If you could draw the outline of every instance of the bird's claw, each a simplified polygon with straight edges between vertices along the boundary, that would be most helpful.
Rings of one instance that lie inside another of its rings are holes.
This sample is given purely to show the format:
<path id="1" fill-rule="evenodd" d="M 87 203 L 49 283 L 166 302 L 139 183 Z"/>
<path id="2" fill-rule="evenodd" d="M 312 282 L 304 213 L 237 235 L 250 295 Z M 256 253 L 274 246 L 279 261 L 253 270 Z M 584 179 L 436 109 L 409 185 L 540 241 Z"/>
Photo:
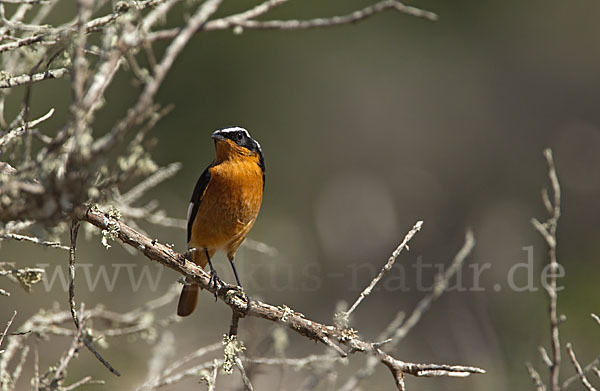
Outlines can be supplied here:
<path id="1" fill-rule="evenodd" d="M 215 270 L 213 270 L 215 269 L 211 270 L 210 275 L 209 286 L 211 286 L 214 288 L 214 292 L 215 300 L 217 300 L 219 290 L 224 286 L 225 286 L 224 282 L 219 278 Z"/>
<path id="2" fill-rule="evenodd" d="M 184 258 L 191 261 L 193 258 L 192 259 L 193 253 L 197 250 L 194 248 L 188 248 L 186 252 L 184 253 L 183 254 Z"/>

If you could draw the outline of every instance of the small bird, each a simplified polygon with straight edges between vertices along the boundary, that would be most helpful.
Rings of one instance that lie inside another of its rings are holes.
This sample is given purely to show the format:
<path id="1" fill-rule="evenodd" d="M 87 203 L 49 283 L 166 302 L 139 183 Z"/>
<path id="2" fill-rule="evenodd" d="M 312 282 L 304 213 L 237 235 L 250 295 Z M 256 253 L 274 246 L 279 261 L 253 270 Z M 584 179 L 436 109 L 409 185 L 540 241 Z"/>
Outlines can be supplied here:
<path id="1" fill-rule="evenodd" d="M 211 282 L 218 286 L 221 282 L 210 260 L 215 252 L 221 250 L 225 252 L 231 264 L 238 286 L 242 287 L 234 262 L 235 254 L 254 224 L 261 206 L 265 180 L 265 169 L 264 160 L 260 144 L 251 137 L 246 129 L 239 127 L 231 127 L 218 130 L 212 134 L 215 144 L 216 158 L 203 172 L 197 182 L 193 192 L 187 215 L 187 239 L 192 261 L 203 268 L 208 264 L 210 268 Z M 177 315 L 182 316 L 189 316 L 196 307 L 198 295 L 198 284 L 184 284 L 178 305 Z"/>

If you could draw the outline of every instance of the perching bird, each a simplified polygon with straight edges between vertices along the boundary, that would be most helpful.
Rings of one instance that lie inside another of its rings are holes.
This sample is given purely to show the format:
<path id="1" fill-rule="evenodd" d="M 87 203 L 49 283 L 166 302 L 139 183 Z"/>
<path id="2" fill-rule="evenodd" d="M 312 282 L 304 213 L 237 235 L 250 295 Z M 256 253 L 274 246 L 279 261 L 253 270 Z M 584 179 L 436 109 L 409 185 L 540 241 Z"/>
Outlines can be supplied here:
<path id="1" fill-rule="evenodd" d="M 212 134 L 215 144 L 216 158 L 202 173 L 194 189 L 187 215 L 188 228 L 187 237 L 192 261 L 204 268 L 210 265 L 211 281 L 218 285 L 220 281 L 211 262 L 212 256 L 219 250 L 225 251 L 234 272 L 237 284 L 242 287 L 234 262 L 236 252 L 255 222 L 261 206 L 265 179 L 265 168 L 263 154 L 259 143 L 253 139 L 246 130 L 240 127 L 219 129 Z M 198 284 L 184 284 L 178 305 L 178 316 L 189 316 L 196 307 L 198 294 Z"/>

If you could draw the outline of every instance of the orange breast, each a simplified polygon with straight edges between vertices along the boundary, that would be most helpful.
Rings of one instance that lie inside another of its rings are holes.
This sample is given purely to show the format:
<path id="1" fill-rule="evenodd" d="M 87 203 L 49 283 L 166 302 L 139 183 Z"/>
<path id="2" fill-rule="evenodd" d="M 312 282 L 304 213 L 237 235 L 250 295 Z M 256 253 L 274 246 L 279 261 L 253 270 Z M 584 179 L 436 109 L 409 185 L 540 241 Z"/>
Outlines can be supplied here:
<path id="1" fill-rule="evenodd" d="M 193 226 L 189 246 L 199 248 L 206 248 L 210 250 L 224 250 L 233 255 L 252 227 L 260 209 L 263 192 L 263 173 L 254 158 L 241 156 L 234 159 L 225 160 L 209 169 L 211 175 L 210 180 L 200 204 Z"/>

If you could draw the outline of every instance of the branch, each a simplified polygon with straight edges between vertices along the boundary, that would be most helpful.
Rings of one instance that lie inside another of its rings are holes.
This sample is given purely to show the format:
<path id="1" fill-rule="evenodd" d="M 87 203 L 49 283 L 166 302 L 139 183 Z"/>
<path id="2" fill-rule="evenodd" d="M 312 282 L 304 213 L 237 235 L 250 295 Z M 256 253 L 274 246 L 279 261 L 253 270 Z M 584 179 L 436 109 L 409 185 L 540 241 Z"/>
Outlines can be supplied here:
<path id="1" fill-rule="evenodd" d="M 64 250 L 69 250 L 69 247 L 63 245 L 59 242 L 45 241 L 39 238 L 18 234 L 6 232 L 7 233 L 0 233 L 0 239 L 11 239 L 19 241 L 26 241 L 41 245 L 46 247 L 63 249 Z"/>
<path id="2" fill-rule="evenodd" d="M 129 110 L 125 118 L 121 121 L 105 136 L 99 139 L 94 143 L 93 150 L 93 154 L 97 155 L 103 153 L 114 145 L 131 126 L 139 120 L 139 116 L 143 113 L 152 102 L 152 100 L 177 57 L 195 33 L 217 10 L 223 0 L 208 0 L 201 5 L 193 16 L 189 19 L 185 28 L 179 31 L 173 42 L 169 45 L 161 62 L 156 66 L 153 78 L 145 87 L 133 108 Z"/>
<path id="3" fill-rule="evenodd" d="M 76 219 L 86 221 L 103 230 L 108 229 L 116 233 L 116 237 L 141 252 L 148 258 L 172 269 L 198 284 L 202 288 L 222 301 L 241 317 L 248 316 L 256 317 L 283 324 L 300 335 L 322 343 L 337 350 L 342 357 L 347 355 L 341 346 L 349 347 L 351 353 L 358 352 L 363 352 L 377 356 L 381 362 L 387 366 L 393 374 L 397 384 L 400 372 L 418 376 L 466 376 L 472 373 L 486 373 L 483 369 L 472 367 L 455 366 L 431 364 L 417 364 L 404 362 L 394 358 L 377 347 L 378 345 L 364 340 L 353 334 L 349 335 L 348 330 L 316 322 L 306 318 L 301 314 L 292 310 L 286 306 L 277 307 L 248 297 L 236 287 L 229 285 L 217 287 L 210 283 L 210 276 L 196 264 L 186 259 L 184 255 L 179 253 L 168 247 L 137 232 L 125 224 L 94 208 L 81 208 L 76 211 Z"/>
<path id="4" fill-rule="evenodd" d="M 409 15 L 423 18 L 432 21 L 437 20 L 437 15 L 431 12 L 405 5 L 399 1 L 395 0 L 384 0 L 375 4 L 342 16 L 336 16 L 328 18 L 318 18 L 307 20 L 281 20 L 259 21 L 253 20 L 241 21 L 235 24 L 241 27 L 251 29 L 267 29 L 290 30 L 297 30 L 328 27 L 333 27 L 345 24 L 352 24 L 361 21 L 386 10 L 395 10 Z"/>
<path id="5" fill-rule="evenodd" d="M 57 336 L 73 338 L 79 335 L 101 339 L 106 337 L 136 335 L 142 339 L 149 340 L 153 332 L 170 324 L 176 315 L 165 318 L 160 318 L 156 311 L 160 308 L 170 304 L 175 300 L 180 292 L 180 284 L 175 284 L 162 296 L 147 302 L 133 310 L 125 313 L 118 313 L 106 310 L 101 304 L 91 309 L 80 309 L 77 314 L 81 324 L 86 324 L 108 325 L 108 329 L 84 327 L 77 329 L 67 326 L 67 322 L 73 322 L 70 310 L 62 311 L 53 309 L 49 310 L 42 310 L 25 321 L 16 332 L 10 333 L 11 337 L 5 345 L 5 352 L 0 355 L 0 373 L 4 376 L 0 376 L 0 389 L 11 391 L 18 378 L 14 377 L 19 374 L 19 368 L 25 354 L 24 350 L 28 347 L 27 342 L 33 339 L 34 353 L 34 376 L 32 380 L 32 389 L 37 390 L 47 388 L 55 378 L 54 373 L 50 371 L 40 378 L 39 371 L 39 360 L 37 350 L 37 344 L 39 337 L 45 339 L 51 336 Z M 8 368 L 10 363 L 17 361 L 12 377 Z M 79 381 L 66 387 L 61 384 L 62 390 L 73 389 Z M 58 367 L 66 356 L 64 354 L 54 367 Z M 84 342 L 80 340 L 77 347 L 81 348 Z M 98 383 L 95 379 L 88 382 Z"/>
<path id="6" fill-rule="evenodd" d="M 8 331 L 17 314 L 17 311 L 15 310 L 6 325 L 4 330 L 0 336 L 0 348 L 1 346 L 5 336 L 8 334 Z M 1 350 L 0 349 L 0 353 L 2 353 L 5 351 Z"/>
<path id="7" fill-rule="evenodd" d="M 51 2 L 48 0 L 0 0 L 0 3 L 19 4 L 48 4 Z"/>
<path id="8" fill-rule="evenodd" d="M 379 273 L 361 293 L 357 299 L 348 311 L 343 315 L 347 320 L 351 314 L 364 299 L 367 296 L 371 293 L 374 287 L 392 267 L 396 259 L 405 247 L 408 249 L 408 243 L 421 228 L 422 228 L 423 222 L 419 220 L 413 227 L 406 235 L 402 242 L 391 255 L 387 262 L 384 266 Z"/>
<path id="9" fill-rule="evenodd" d="M 317 28 L 333 27 L 346 24 L 352 24 L 357 23 L 377 14 L 389 10 L 395 10 L 409 15 L 418 17 L 433 21 L 437 20 L 438 16 L 434 13 L 406 5 L 397 0 L 384 0 L 346 15 L 326 18 L 318 18 L 306 20 L 281 20 L 259 21 L 253 19 L 265 13 L 288 0 L 269 0 L 250 10 L 237 14 L 209 21 L 202 27 L 202 31 L 211 31 L 224 30 L 236 27 L 244 29 L 265 29 L 288 30 L 299 30 Z M 149 33 L 147 38 L 149 42 L 165 39 L 173 39 L 177 34 L 179 29 L 175 28 Z"/>
<path id="10" fill-rule="evenodd" d="M 599 317 L 595 314 L 592 313 L 591 315 L 594 320 L 598 323 L 599 326 L 600 324 L 600 317 Z"/>
<path id="11" fill-rule="evenodd" d="M 578 361 L 572 348 L 572 347 L 571 343 L 567 343 L 566 348 L 572 362 L 581 381 L 586 388 L 590 391 L 596 391 L 596 389 L 594 388 L 586 377 L 582 368 Z"/>
<path id="12" fill-rule="evenodd" d="M 531 378 L 535 386 L 537 391 L 546 391 L 546 387 L 542 381 L 540 376 L 539 374 L 531 364 L 532 363 L 527 363 L 526 365 Z"/>
<path id="13" fill-rule="evenodd" d="M 450 265 L 443 274 L 437 274 L 434 285 L 431 293 L 421 299 L 411 314 L 403 324 L 394 334 L 393 339 L 396 344 L 406 336 L 406 335 L 419 321 L 424 312 L 428 310 L 432 303 L 444 292 L 448 285 L 449 281 L 460 268 L 474 247 L 475 241 L 472 231 L 468 229 L 465 235 L 465 241 L 462 247 L 456 255 Z"/>
<path id="14" fill-rule="evenodd" d="M 449 283 L 449 281 L 462 266 L 465 260 L 472 250 L 475 244 L 475 241 L 471 230 L 467 230 L 465 237 L 465 242 L 449 266 L 444 273 L 440 273 L 435 276 L 435 283 L 431 293 L 422 298 L 406 321 L 404 321 L 405 317 L 404 312 L 399 312 L 390 323 L 384 332 L 376 338 L 381 341 L 385 341 L 385 351 L 389 352 L 396 347 L 399 343 L 419 321 L 424 312 L 428 310 L 433 302 L 442 295 Z M 369 357 L 364 367 L 348 378 L 340 390 L 345 391 L 354 390 L 362 379 L 372 375 L 378 362 L 375 357 Z"/>
<path id="15" fill-rule="evenodd" d="M 546 242 L 548 248 L 549 260 L 551 268 L 551 272 L 549 276 L 549 283 L 545 287 L 549 301 L 549 310 L 551 341 L 551 348 L 550 385 L 552 391 L 560 391 L 559 376 L 561 357 L 559 330 L 560 319 L 557 310 L 557 302 L 558 296 L 557 291 L 556 274 L 558 270 L 558 264 L 556 254 L 556 244 L 557 246 L 556 234 L 557 226 L 560 213 L 561 192 L 554 164 L 552 153 L 551 149 L 545 149 L 544 154 L 548 168 L 548 176 L 550 180 L 553 192 L 553 201 L 551 202 L 546 189 L 542 189 L 542 199 L 549 215 L 548 220 L 544 223 L 540 223 L 537 219 L 533 218 L 532 223 L 534 227 Z"/>
<path id="16" fill-rule="evenodd" d="M 75 282 L 75 253 L 77 237 L 80 224 L 79 220 L 73 219 L 72 222 L 70 231 L 71 245 L 69 252 L 69 304 L 72 317 L 77 330 L 81 337 L 83 343 L 94 356 L 112 373 L 117 376 L 120 376 L 120 372 L 113 367 L 110 363 L 103 358 L 93 345 L 90 337 L 86 329 L 82 331 L 83 326 L 78 317 L 75 308 L 74 292 Z"/>
<path id="17" fill-rule="evenodd" d="M 49 70 L 31 75 L 27 74 L 0 79 L 0 88 L 9 88 L 30 83 L 34 83 L 45 80 L 50 79 L 55 79 L 60 78 L 67 73 L 67 68 L 59 68 L 50 70 Z"/>
<path id="18" fill-rule="evenodd" d="M 175 175 L 182 167 L 180 162 L 170 163 L 167 167 L 160 168 L 151 175 L 135 186 L 122 196 L 118 197 L 118 201 L 123 204 L 128 205 L 137 200 L 148 190 L 156 186 L 165 180 Z"/>
<path id="19" fill-rule="evenodd" d="M 35 120 L 29 122 L 25 125 L 11 130 L 9 131 L 0 138 L 0 147 L 7 143 L 16 137 L 23 135 L 27 131 L 25 130 L 35 126 L 51 117 L 54 113 L 54 108 L 52 108 L 43 116 Z"/>

